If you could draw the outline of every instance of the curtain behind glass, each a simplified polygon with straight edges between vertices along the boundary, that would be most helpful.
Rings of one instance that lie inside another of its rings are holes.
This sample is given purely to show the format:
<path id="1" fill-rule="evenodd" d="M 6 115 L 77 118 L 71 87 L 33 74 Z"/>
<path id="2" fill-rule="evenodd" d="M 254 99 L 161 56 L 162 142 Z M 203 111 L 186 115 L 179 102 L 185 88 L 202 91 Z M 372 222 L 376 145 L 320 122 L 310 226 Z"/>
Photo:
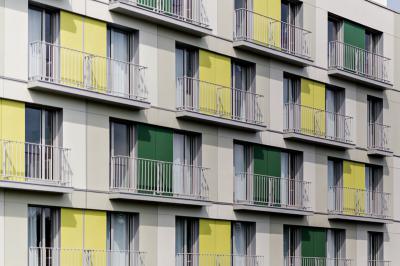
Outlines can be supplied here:
<path id="1" fill-rule="evenodd" d="M 238 144 L 234 144 L 234 159 L 235 181 L 235 200 L 238 201 L 245 201 L 246 199 L 247 176 L 247 171 L 245 163 L 245 149 L 244 145 Z"/>
<path id="2" fill-rule="evenodd" d="M 116 266 L 129 266 L 129 252 L 130 248 L 129 246 L 130 240 L 129 219 L 129 215 L 125 214 L 111 214 L 111 252 L 112 250 L 111 259 L 111 265 Z"/>
<path id="3" fill-rule="evenodd" d="M 247 236 L 246 232 L 247 227 L 246 224 L 240 222 L 236 222 L 234 223 L 233 224 L 233 251 L 234 259 L 233 257 L 234 266 L 245 266 L 246 264 L 245 256 L 247 255 Z"/>
<path id="4" fill-rule="evenodd" d="M 110 72 L 109 77 L 111 80 L 111 93 L 115 94 L 121 97 L 129 97 L 130 93 L 129 86 L 129 80 L 131 68 L 129 63 L 130 61 L 129 54 L 129 34 L 125 32 L 114 29 L 110 29 L 110 55 L 111 59 L 109 69 L 110 67 Z"/>

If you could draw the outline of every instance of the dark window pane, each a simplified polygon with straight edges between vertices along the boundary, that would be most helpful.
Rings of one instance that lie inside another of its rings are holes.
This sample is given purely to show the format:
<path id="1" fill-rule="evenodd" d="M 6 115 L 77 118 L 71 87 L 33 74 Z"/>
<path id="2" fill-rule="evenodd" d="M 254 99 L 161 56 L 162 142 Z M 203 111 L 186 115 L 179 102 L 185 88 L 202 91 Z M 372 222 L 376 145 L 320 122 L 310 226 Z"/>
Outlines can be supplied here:
<path id="1" fill-rule="evenodd" d="M 114 123 L 113 126 L 113 146 L 114 156 L 129 156 L 130 151 L 129 130 L 129 126 L 126 124 L 118 123 Z"/>
<path id="2" fill-rule="evenodd" d="M 40 109 L 32 108 L 27 107 L 25 113 L 25 134 L 26 142 L 33 143 L 40 143 L 41 141 L 41 111 Z"/>

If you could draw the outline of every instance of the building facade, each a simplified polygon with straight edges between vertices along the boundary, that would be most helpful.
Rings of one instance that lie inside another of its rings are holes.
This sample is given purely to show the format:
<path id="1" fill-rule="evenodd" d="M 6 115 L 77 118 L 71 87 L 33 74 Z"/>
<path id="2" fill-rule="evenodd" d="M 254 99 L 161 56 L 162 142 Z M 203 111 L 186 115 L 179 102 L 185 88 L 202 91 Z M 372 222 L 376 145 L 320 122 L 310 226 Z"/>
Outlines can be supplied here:
<path id="1" fill-rule="evenodd" d="M 400 204 L 399 182 L 400 169 L 400 126 L 396 117 L 400 111 L 400 15 L 379 2 L 363 0 L 153 0 L 0 0 L 0 266 L 104 266 L 108 265 L 125 266 L 387 266 L 400 264 Z"/>

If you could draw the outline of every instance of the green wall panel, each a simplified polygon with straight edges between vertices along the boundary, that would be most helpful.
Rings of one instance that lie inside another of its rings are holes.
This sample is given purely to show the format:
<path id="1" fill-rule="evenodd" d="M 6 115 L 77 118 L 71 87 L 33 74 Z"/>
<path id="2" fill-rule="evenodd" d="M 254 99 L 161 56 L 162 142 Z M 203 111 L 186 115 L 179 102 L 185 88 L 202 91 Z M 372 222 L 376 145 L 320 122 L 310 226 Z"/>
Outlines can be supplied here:
<path id="1" fill-rule="evenodd" d="M 164 192 L 172 192 L 172 171 L 173 151 L 173 131 L 170 129 L 155 127 L 143 124 L 139 124 L 137 127 L 137 158 L 142 159 L 149 159 L 147 160 L 139 160 L 137 167 L 139 182 L 139 189 L 144 190 L 140 192 L 148 192 L 156 190 L 157 186 L 157 180 L 161 180 L 160 184 L 162 184 L 161 191 Z M 159 163 L 154 161 L 162 161 Z"/>
<path id="2" fill-rule="evenodd" d="M 344 65 L 345 69 L 352 71 L 360 71 L 364 63 L 363 63 L 365 59 L 362 58 L 357 51 L 359 49 L 351 47 L 352 46 L 357 47 L 361 49 L 365 49 L 365 28 L 356 24 L 344 20 L 344 43 L 351 45 L 351 46 L 347 47 L 346 45 L 344 52 Z"/>
<path id="3" fill-rule="evenodd" d="M 304 258 L 320 258 L 318 257 L 326 258 L 326 248 L 327 234 L 326 229 L 312 228 L 301 228 L 301 256 Z M 312 266 L 316 266 L 318 263 L 310 262 L 312 264 L 306 264 Z"/>

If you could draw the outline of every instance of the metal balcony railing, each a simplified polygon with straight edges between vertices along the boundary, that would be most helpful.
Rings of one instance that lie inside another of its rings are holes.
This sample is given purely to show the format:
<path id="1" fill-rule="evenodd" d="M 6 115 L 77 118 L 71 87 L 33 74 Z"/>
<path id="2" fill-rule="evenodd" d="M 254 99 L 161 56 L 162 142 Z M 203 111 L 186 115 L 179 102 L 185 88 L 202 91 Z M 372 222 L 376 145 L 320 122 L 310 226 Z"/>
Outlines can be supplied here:
<path id="1" fill-rule="evenodd" d="M 369 260 L 368 262 L 368 266 L 391 266 L 391 261 L 375 260 Z"/>
<path id="2" fill-rule="evenodd" d="M 307 59 L 311 59 L 311 32 L 297 26 L 293 25 L 268 17 L 262 15 L 246 9 L 236 9 L 234 12 L 234 41 L 247 41 L 255 43 L 268 48 L 272 48 L 285 53 Z"/>
<path id="3" fill-rule="evenodd" d="M 328 53 L 328 69 L 336 69 L 346 71 L 370 79 L 389 84 L 391 83 L 391 78 L 389 75 L 391 68 L 391 59 L 385 57 L 379 54 L 374 53 L 343 42 L 333 41 L 329 42 Z"/>
<path id="4" fill-rule="evenodd" d="M 390 208 L 391 210 L 391 194 L 377 191 L 359 189 L 342 187 L 329 187 L 328 198 L 329 196 L 328 205 L 328 210 L 330 213 L 344 215 L 362 216 L 383 219 L 387 219 L 391 218 Z"/>
<path id="5" fill-rule="evenodd" d="M 69 150 L 64 148 L 40 144 L 4 140 L 0 140 L 0 146 L 1 152 L 0 156 L 1 160 L 0 171 L 2 180 L 25 182 L 47 185 L 54 185 L 66 187 L 71 187 L 71 172 L 69 164 Z"/>
<path id="6" fill-rule="evenodd" d="M 355 265 L 352 260 L 348 259 L 333 258 L 315 257 L 285 257 L 285 266 L 350 266 Z"/>
<path id="7" fill-rule="evenodd" d="M 209 22 L 203 0 L 110 0 L 110 4 L 111 3 L 119 2 L 146 9 L 158 14 L 168 16 L 177 20 L 183 21 L 200 27 L 209 28 Z"/>
<path id="8" fill-rule="evenodd" d="M 73 266 L 77 265 L 88 266 L 104 266 L 108 265 L 119 266 L 145 266 L 144 253 L 137 251 L 123 251 L 101 250 L 64 249 L 56 248 L 43 248 L 31 247 L 28 252 L 29 252 L 28 266 L 58 266 L 69 265 Z"/>
<path id="9" fill-rule="evenodd" d="M 177 253 L 176 256 L 176 266 L 264 266 L 264 257 L 260 256 L 246 255 L 222 254 L 207 254 L 185 253 Z"/>
<path id="10" fill-rule="evenodd" d="M 237 173 L 235 176 L 235 186 L 234 199 L 236 203 L 241 203 L 261 206 L 265 206 L 302 210 L 308 210 L 310 207 L 309 196 L 310 186 L 310 182 L 299 180 L 253 174 L 245 173 Z"/>
<path id="11" fill-rule="evenodd" d="M 80 51 L 44 42 L 34 42 L 29 44 L 29 81 L 40 81 L 77 88 L 113 96 L 141 101 L 147 101 L 148 95 L 147 89 L 145 85 L 145 67 L 109 58 L 98 56 Z"/>
<path id="12" fill-rule="evenodd" d="M 257 125 L 263 125 L 263 117 L 261 109 L 261 103 L 262 95 L 257 94 L 249 91 L 232 88 L 187 77 L 182 77 L 177 79 L 177 109 L 180 110 L 188 111 L 239 121 Z"/>
<path id="13" fill-rule="evenodd" d="M 113 156 L 111 159 L 111 191 L 130 192 L 136 194 L 152 195 L 179 198 L 199 200 L 208 200 L 208 187 L 206 181 L 206 174 L 208 169 L 199 166 L 180 164 L 169 162 L 151 160 L 147 159 L 135 158 L 120 156 Z"/>
<path id="14" fill-rule="evenodd" d="M 349 116 L 344 115 L 314 108 L 293 103 L 288 103 L 284 105 L 284 133 L 296 133 L 344 143 L 352 143 L 352 124 L 353 118 Z"/>
<path id="15" fill-rule="evenodd" d="M 370 123 L 368 126 L 368 148 L 371 149 L 379 150 L 389 152 L 391 151 L 390 144 L 390 131 L 391 127 L 389 126 L 377 123 Z"/>

